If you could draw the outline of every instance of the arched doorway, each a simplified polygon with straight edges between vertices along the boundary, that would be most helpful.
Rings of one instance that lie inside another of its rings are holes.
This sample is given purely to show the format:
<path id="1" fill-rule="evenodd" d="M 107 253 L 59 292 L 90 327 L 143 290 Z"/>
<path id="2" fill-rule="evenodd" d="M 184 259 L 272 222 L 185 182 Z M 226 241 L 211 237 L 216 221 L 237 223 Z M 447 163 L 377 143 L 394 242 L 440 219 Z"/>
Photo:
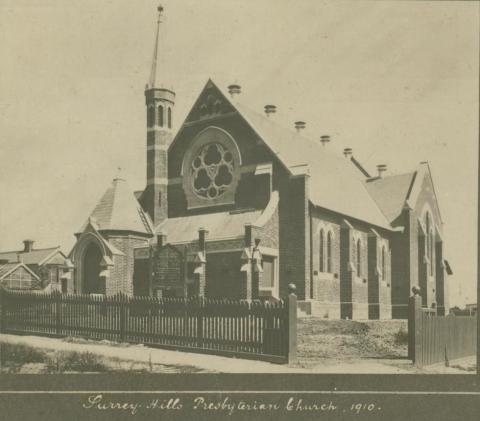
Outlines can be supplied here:
<path id="1" fill-rule="evenodd" d="M 87 248 L 84 254 L 83 261 L 82 292 L 88 294 L 90 293 L 105 294 L 105 278 L 100 278 L 102 254 L 100 248 L 94 243 L 90 243 Z"/>

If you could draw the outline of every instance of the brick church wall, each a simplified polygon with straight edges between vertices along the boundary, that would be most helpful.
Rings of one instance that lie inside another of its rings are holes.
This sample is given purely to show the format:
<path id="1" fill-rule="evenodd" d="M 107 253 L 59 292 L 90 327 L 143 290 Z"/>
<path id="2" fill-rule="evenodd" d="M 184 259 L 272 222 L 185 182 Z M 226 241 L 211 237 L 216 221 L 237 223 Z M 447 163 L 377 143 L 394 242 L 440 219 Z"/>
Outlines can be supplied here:
<path id="1" fill-rule="evenodd" d="M 114 266 L 110 271 L 110 276 L 106 283 L 106 291 L 107 295 L 111 295 L 122 292 L 128 295 L 133 295 L 133 283 L 134 261 L 134 248 L 147 244 L 147 240 L 143 237 L 132 235 L 108 235 L 108 240 L 112 245 L 125 254 L 124 256 L 120 255 L 113 255 Z"/>
<path id="2" fill-rule="evenodd" d="M 321 317 L 335 319 L 340 319 L 340 218 L 336 217 L 328 212 L 316 209 L 312 209 L 312 235 L 311 248 L 312 282 L 312 314 Z M 329 230 L 332 234 L 332 250 L 331 273 L 327 272 L 326 259 L 327 261 L 327 250 L 326 243 Z M 322 228 L 324 232 L 324 271 L 320 271 L 320 231 Z"/>
<path id="3" fill-rule="evenodd" d="M 187 209 L 187 198 L 181 182 L 181 173 L 183 161 L 186 152 L 191 145 L 191 141 L 200 132 L 209 126 L 213 126 L 223 129 L 233 137 L 239 149 L 242 160 L 239 183 L 237 187 L 234 204 L 215 207 L 216 211 L 221 210 L 233 210 L 253 208 L 262 209 L 267 205 L 269 198 L 269 188 L 265 188 L 269 183 L 268 176 L 254 176 L 255 165 L 267 162 L 271 162 L 273 158 L 265 146 L 257 142 L 257 135 L 243 121 L 234 116 L 214 121 L 204 121 L 184 128 L 181 135 L 176 141 L 169 153 L 168 172 L 169 181 L 168 194 L 169 218 L 201 213 L 211 213 L 211 208 Z"/>
<path id="4" fill-rule="evenodd" d="M 297 288 L 297 296 L 299 300 L 310 299 L 310 249 L 309 245 L 310 239 L 308 195 L 308 176 L 299 176 L 292 179 L 285 175 L 278 180 L 278 187 L 280 196 L 279 205 L 279 292 L 280 296 L 286 296 L 288 292 L 288 283 L 294 283 Z"/>
<path id="5" fill-rule="evenodd" d="M 357 268 L 357 257 L 356 250 L 357 240 L 360 240 L 361 244 L 361 270 L 360 274 L 355 271 L 353 274 L 352 285 L 352 295 L 351 299 L 352 303 L 352 319 L 368 319 L 368 241 L 367 243 L 368 233 L 355 227 L 352 233 L 351 252 L 351 260 Z"/>

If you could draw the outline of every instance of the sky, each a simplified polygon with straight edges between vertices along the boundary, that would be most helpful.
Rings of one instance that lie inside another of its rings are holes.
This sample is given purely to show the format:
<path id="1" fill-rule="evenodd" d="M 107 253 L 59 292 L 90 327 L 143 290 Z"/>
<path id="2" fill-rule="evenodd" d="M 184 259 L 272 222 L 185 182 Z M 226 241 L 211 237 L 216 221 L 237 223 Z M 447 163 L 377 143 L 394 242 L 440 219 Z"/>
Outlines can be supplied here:
<path id="1" fill-rule="evenodd" d="M 389 174 L 414 171 L 420 161 L 429 161 L 443 218 L 446 255 L 455 274 L 450 279 L 451 305 L 475 301 L 476 287 L 479 78 L 479 2 L 405 2 L 289 0 L 164 0 L 165 16 L 162 50 L 164 84 L 175 89 L 174 127 L 179 126 L 209 77 L 222 87 L 235 82 L 242 86 L 242 101 L 261 112 L 266 103 L 275 103 L 286 126 L 299 119 L 307 122 L 305 135 L 315 139 L 329 133 L 333 149 L 353 148 L 354 156 L 373 173 L 377 164 L 387 164 Z M 60 0 L 0 0 L 0 193 L 0 250 L 20 249 L 24 238 L 34 238 L 38 247 L 60 245 L 68 253 L 74 242 L 74 236 L 120 169 L 132 188 L 140 191 L 145 185 L 146 127 L 144 89 L 149 77 L 155 31 L 157 2 L 152 0 L 83 0 L 77 3 Z"/>

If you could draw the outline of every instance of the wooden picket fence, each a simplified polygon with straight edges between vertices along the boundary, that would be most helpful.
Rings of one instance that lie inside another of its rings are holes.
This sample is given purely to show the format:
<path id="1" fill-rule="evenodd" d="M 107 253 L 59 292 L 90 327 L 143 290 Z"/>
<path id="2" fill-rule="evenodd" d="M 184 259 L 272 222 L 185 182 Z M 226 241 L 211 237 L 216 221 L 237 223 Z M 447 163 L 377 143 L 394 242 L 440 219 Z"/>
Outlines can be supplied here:
<path id="1" fill-rule="evenodd" d="M 69 336 L 144 344 L 163 348 L 263 360 L 279 363 L 287 363 L 296 357 L 296 296 L 292 293 L 285 299 L 277 302 L 198 298 L 189 299 L 177 298 L 131 297 L 121 294 L 115 296 L 67 295 L 58 293 L 46 294 L 10 291 L 0 288 L 0 327 L 2 332 L 7 333 L 63 337 Z"/>
<path id="2" fill-rule="evenodd" d="M 477 320 L 476 316 L 457 316 L 453 315 L 439 316 L 431 309 L 422 308 L 422 303 L 420 294 L 410 297 L 409 308 L 408 330 L 409 336 L 409 346 L 408 350 L 409 356 L 417 367 L 421 367 L 437 363 L 444 362 L 447 366 L 451 360 L 476 355 L 477 333 Z"/>

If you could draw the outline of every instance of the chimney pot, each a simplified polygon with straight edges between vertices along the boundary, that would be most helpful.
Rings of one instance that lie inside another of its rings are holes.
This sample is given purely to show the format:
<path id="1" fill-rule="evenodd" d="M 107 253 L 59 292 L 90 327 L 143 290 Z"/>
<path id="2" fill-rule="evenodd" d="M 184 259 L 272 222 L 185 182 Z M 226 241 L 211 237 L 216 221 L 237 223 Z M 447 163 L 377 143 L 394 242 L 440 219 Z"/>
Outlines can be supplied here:
<path id="1" fill-rule="evenodd" d="M 303 121 L 297 121 L 293 124 L 295 125 L 295 130 L 296 128 L 297 132 L 301 132 L 299 131 L 305 129 L 306 125 L 307 124 Z"/>
<path id="2" fill-rule="evenodd" d="M 387 171 L 387 165 L 385 164 L 380 164 L 378 165 L 377 166 L 378 175 L 380 178 L 382 177 L 384 172 Z"/>
<path id="3" fill-rule="evenodd" d="M 326 146 L 326 144 L 330 142 L 330 136 L 328 135 L 322 135 L 320 139 L 322 146 Z"/>
<path id="4" fill-rule="evenodd" d="M 23 241 L 24 245 L 24 252 L 31 252 L 33 250 L 33 246 L 34 240 L 28 239 L 27 239 Z"/>
<path id="5" fill-rule="evenodd" d="M 237 84 L 232 84 L 228 86 L 228 91 L 232 98 L 236 95 L 237 95 L 241 93 L 241 86 Z"/>
<path id="6" fill-rule="evenodd" d="M 158 247 L 162 247 L 166 245 L 167 243 L 167 236 L 166 234 L 161 232 L 157 236 L 157 245 Z"/>
<path id="7" fill-rule="evenodd" d="M 267 117 L 271 116 L 270 115 L 270 114 L 274 114 L 276 111 L 276 106 L 274 105 L 269 104 L 264 106 L 264 110 Z"/>
<path id="8" fill-rule="evenodd" d="M 347 158 L 351 156 L 352 156 L 353 152 L 352 148 L 345 148 L 343 152 L 345 157 Z"/>

